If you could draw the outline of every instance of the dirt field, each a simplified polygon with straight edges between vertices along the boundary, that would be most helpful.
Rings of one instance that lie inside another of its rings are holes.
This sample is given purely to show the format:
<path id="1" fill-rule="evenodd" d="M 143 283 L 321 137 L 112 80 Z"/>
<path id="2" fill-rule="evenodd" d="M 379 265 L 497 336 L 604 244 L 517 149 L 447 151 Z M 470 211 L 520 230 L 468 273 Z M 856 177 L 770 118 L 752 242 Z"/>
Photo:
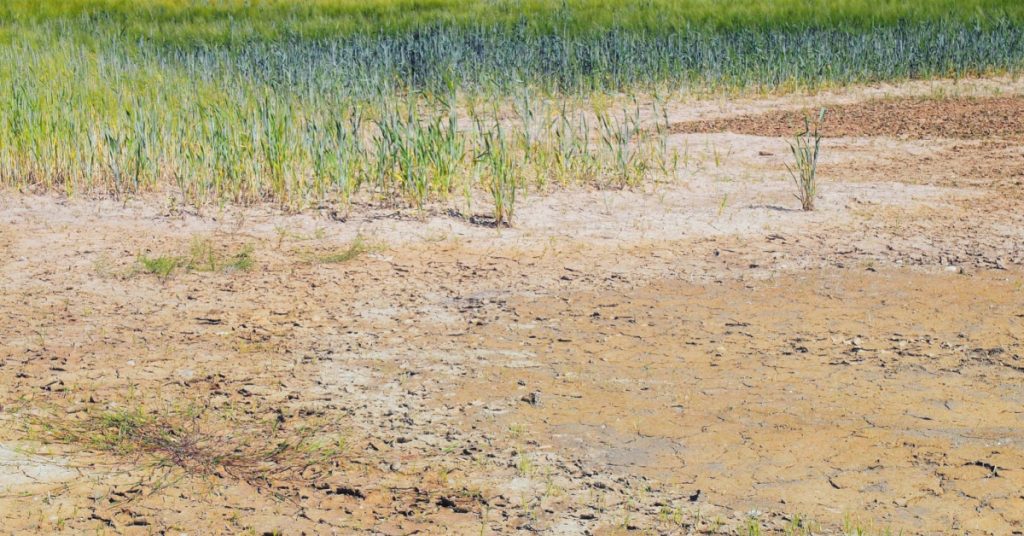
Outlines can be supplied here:
<path id="1" fill-rule="evenodd" d="M 523 200 L 514 229 L 483 228 L 439 206 L 428 215 L 358 206 L 344 222 L 322 213 L 279 214 L 266 207 L 181 213 L 162 200 L 78 200 L 4 192 L 0 204 L 0 531 L 6 533 L 333 534 L 368 533 L 759 534 L 1024 534 L 1024 96 L 1024 85 L 1014 80 L 847 90 L 813 96 L 680 104 L 672 140 L 687 157 L 677 181 L 634 191 L 567 191 Z M 786 140 L 804 109 L 833 107 L 820 171 L 824 181 L 818 211 L 800 213 L 785 166 L 790 157 Z M 216 263 L 161 276 L 141 270 L 139 256 L 193 255 L 198 243 Z"/>

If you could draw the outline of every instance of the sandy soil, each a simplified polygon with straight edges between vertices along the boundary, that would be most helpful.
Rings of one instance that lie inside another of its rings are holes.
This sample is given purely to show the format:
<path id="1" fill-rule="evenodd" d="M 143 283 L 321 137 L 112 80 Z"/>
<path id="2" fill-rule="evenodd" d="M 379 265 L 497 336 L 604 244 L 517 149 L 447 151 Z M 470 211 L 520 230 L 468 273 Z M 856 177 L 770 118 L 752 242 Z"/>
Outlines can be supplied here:
<path id="1" fill-rule="evenodd" d="M 772 97 L 701 115 L 680 107 L 672 141 L 689 155 L 677 181 L 637 191 L 570 191 L 526 198 L 514 229 L 478 227 L 438 206 L 428 216 L 358 206 L 344 222 L 316 213 L 285 215 L 264 207 L 183 215 L 156 198 L 120 203 L 4 193 L 0 205 L 0 531 L 7 533 L 306 533 L 606 534 L 623 532 L 729 534 L 804 532 L 1023 534 L 1024 526 L 1024 165 L 1024 99 L 1007 94 L 929 99 L 913 88 L 886 92 L 858 90 L 792 98 L 787 111 L 834 104 L 836 135 L 825 141 L 823 197 L 815 213 L 797 212 L 785 167 L 792 116 Z M 199 238 L 226 257 L 251 245 L 253 269 L 175 272 L 165 279 L 139 270 L 138 255 L 181 255 Z M 151 435 L 111 425 L 113 416 L 136 412 L 170 433 Z M 346 250 L 361 235 L 369 250 L 344 262 L 324 262 L 328 255 Z"/>

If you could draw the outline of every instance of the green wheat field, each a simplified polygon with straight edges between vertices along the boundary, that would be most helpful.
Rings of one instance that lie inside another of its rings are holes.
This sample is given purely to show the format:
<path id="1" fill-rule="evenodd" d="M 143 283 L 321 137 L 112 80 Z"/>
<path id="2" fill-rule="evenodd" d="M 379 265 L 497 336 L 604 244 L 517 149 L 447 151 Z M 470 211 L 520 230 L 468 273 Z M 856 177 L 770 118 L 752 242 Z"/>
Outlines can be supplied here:
<path id="1" fill-rule="evenodd" d="M 21 190 L 121 197 L 163 191 L 184 205 L 273 202 L 292 210 L 326 206 L 346 207 L 357 193 L 382 204 L 421 207 L 432 201 L 488 191 L 498 220 L 511 220 L 517 194 L 571 184 L 626 187 L 672 175 L 679 158 L 667 145 L 668 116 L 654 128 L 641 127 L 639 101 L 657 117 L 671 95 L 805 91 L 845 84 L 1018 73 L 1024 61 L 1024 2 L 1009 0 L 652 0 L 632 2 L 621 0 L 304 0 L 7 0 L 0 10 L 0 182 Z"/>

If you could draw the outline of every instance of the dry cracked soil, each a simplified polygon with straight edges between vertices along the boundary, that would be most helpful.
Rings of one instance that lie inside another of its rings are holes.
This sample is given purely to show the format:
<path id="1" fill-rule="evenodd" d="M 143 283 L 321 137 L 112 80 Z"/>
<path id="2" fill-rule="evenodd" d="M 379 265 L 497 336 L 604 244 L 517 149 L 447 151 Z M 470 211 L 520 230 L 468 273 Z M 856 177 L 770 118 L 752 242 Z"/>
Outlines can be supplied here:
<path id="1" fill-rule="evenodd" d="M 981 80 L 839 90 L 808 96 L 684 102 L 674 110 L 671 142 L 687 155 L 676 181 L 629 191 L 568 190 L 526 197 L 510 230 L 481 227 L 437 207 L 425 216 L 358 205 L 343 222 L 318 213 L 282 214 L 268 207 L 228 208 L 196 214 L 173 210 L 159 198 L 119 201 L 4 192 L 0 200 L 0 533 L 219 534 L 621 534 L 1024 534 L 1024 83 L 1008 80 Z M 789 138 L 807 110 L 828 106 L 819 210 L 800 213 L 786 170 Z M 146 272 L 141 261 L 164 255 L 179 264 L 167 276 Z"/>

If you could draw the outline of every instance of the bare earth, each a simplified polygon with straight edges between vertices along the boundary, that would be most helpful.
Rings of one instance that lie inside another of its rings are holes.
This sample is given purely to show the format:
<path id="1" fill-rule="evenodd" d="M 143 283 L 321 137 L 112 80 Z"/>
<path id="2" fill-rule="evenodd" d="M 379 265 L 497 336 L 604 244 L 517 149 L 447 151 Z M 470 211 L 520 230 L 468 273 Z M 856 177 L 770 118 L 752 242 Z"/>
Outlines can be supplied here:
<path id="1" fill-rule="evenodd" d="M 606 534 L 623 532 L 724 534 L 781 533 L 798 525 L 827 535 L 857 528 L 907 534 L 1024 534 L 1024 96 L 1024 83 L 984 82 L 838 91 L 814 96 L 679 105 L 672 141 L 687 157 L 676 181 L 636 191 L 565 191 L 525 198 L 513 229 L 479 227 L 438 207 L 427 215 L 357 206 L 345 222 L 318 213 L 283 215 L 265 207 L 187 214 L 174 210 L 160 197 L 123 203 L 3 192 L 0 204 L 0 530 L 6 533 L 306 533 Z M 788 137 L 799 125 L 799 111 L 835 106 L 821 167 L 823 196 L 815 213 L 799 213 L 786 170 Z M 197 442 L 190 459 L 173 448 L 109 448 L 94 423 L 128 409 L 166 417 Z M 253 246 L 252 270 L 177 271 L 165 279 L 138 270 L 137 255 L 181 254 L 199 236 L 226 253 Z M 204 452 L 239 453 L 276 448 L 255 470 L 229 456 L 198 464 Z M 360 234 L 372 249 L 343 263 L 310 261 L 345 249 Z M 303 437 L 339 447 L 322 459 Z"/>

